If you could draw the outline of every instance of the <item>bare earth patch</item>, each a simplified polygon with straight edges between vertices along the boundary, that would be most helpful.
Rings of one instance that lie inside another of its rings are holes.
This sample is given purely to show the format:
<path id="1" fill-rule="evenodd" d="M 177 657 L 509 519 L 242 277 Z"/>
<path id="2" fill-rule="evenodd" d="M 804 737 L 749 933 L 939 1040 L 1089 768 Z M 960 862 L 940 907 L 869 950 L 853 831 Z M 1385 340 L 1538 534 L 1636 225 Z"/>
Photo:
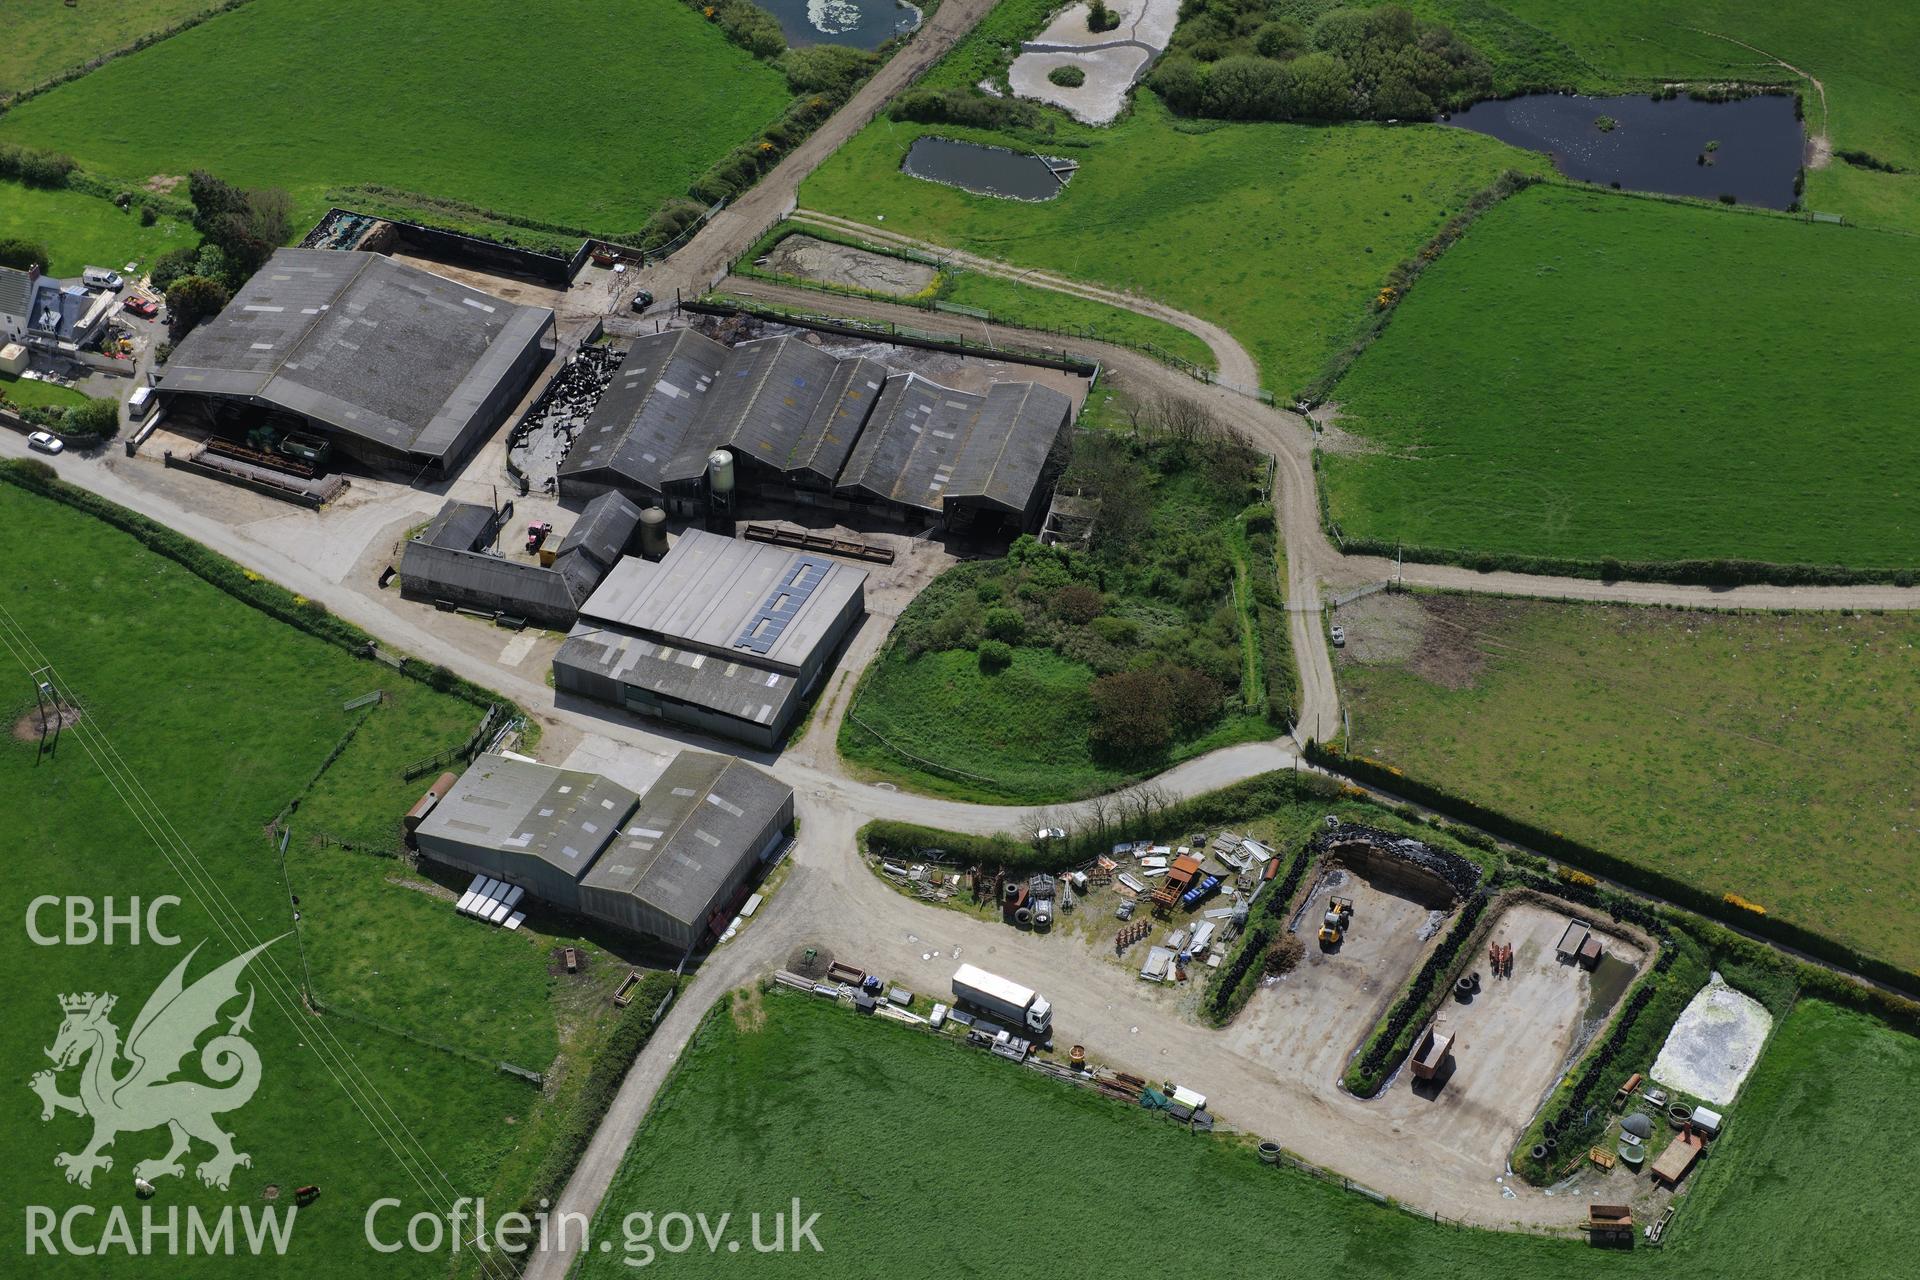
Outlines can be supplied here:
<path id="1" fill-rule="evenodd" d="M 767 1022 L 762 993 L 758 986 L 735 990 L 731 996 L 729 1012 L 734 1025 L 740 1032 L 756 1032 L 762 1029 Z"/>
<path id="2" fill-rule="evenodd" d="M 15 739 L 24 742 L 34 742 L 77 724 L 82 717 L 79 708 L 63 706 L 55 710 L 32 709 L 20 716 L 14 723 L 12 732 Z"/>
<path id="3" fill-rule="evenodd" d="M 170 195 L 187 180 L 184 175 L 174 175 L 156 174 L 149 177 L 142 186 L 150 192 L 162 195 Z"/>
<path id="4" fill-rule="evenodd" d="M 786 276 L 895 296 L 911 296 L 926 290 L 935 282 L 936 270 L 930 265 L 850 247 L 805 235 L 791 235 L 780 241 L 769 252 L 764 262 L 765 269 Z"/>

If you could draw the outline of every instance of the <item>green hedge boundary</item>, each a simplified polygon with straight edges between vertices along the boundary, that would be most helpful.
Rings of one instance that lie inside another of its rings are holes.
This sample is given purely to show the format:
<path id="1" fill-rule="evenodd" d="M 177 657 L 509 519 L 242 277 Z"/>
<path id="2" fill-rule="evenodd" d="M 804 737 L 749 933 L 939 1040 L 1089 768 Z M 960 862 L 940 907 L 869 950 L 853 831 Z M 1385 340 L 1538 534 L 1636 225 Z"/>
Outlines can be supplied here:
<path id="1" fill-rule="evenodd" d="M 628 1071 L 657 1028 L 656 1012 L 669 994 L 677 990 L 679 977 L 671 971 L 655 971 L 645 975 L 631 1003 L 592 1062 L 584 1085 L 563 1116 L 555 1136 L 518 1208 L 531 1219 L 545 1207 L 555 1202 L 598 1129 Z M 518 1255 L 520 1265 L 530 1259 L 530 1253 Z"/>
<path id="2" fill-rule="evenodd" d="M 1344 537 L 1330 520 L 1323 486 L 1320 490 L 1323 528 L 1345 554 L 1395 557 L 1415 562 L 1453 565 L 1487 573 L 1499 571 L 1590 579 L 1606 582 L 1639 581 L 1710 586 L 1767 585 L 1771 586 L 1889 584 L 1905 588 L 1920 582 L 1920 568 L 1852 568 L 1841 565 L 1813 565 L 1724 558 L 1665 561 L 1625 561 L 1613 558 L 1592 559 L 1434 547 L 1366 537 Z"/>
<path id="3" fill-rule="evenodd" d="M 1259 895 L 1256 918 L 1250 914 L 1248 927 L 1207 988 L 1202 1007 L 1202 1019 L 1216 1027 L 1228 1025 L 1250 999 L 1264 973 L 1264 955 L 1269 944 L 1283 928 L 1306 873 L 1314 859 L 1310 841 L 1294 851 L 1285 873 Z"/>
<path id="4" fill-rule="evenodd" d="M 62 480 L 47 464 L 29 460 L 0 461 L 0 480 L 61 503 L 122 530 L 147 547 L 234 598 L 283 623 L 360 657 L 368 657 L 377 644 L 372 636 L 332 614 L 323 606 L 247 570 L 165 525 Z M 403 657 L 400 673 L 481 708 L 498 705 L 520 711 L 510 700 L 442 667 Z"/>
<path id="5" fill-rule="evenodd" d="M 1602 875 L 1624 886 L 1663 899 L 1715 923 L 1792 948 L 1886 986 L 1908 999 L 1920 994 L 1920 976 L 1796 924 L 1731 906 L 1719 897 L 1677 879 L 1491 809 L 1374 760 L 1347 756 L 1324 744 L 1308 742 L 1306 753 L 1308 760 L 1325 769 L 1414 802 L 1450 818 L 1482 828 L 1493 835 L 1553 857 L 1592 874 Z"/>
<path id="6" fill-rule="evenodd" d="M 861 827 L 856 838 L 869 853 L 892 860 L 926 860 L 963 865 L 996 866 L 1019 872 L 1055 870 L 1072 858 L 1056 844 L 1041 848 L 1024 842 L 1009 834 L 975 835 L 879 818 Z"/>

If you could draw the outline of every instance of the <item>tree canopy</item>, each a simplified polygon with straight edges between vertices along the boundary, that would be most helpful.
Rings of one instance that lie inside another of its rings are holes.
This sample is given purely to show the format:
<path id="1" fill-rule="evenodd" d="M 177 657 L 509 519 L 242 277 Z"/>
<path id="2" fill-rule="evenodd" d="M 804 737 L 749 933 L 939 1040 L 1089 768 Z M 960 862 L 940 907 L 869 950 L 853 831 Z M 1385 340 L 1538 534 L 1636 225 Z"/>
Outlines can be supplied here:
<path id="1" fill-rule="evenodd" d="M 1330 9 L 1306 29 L 1295 19 L 1286 0 L 1187 0 L 1168 51 L 1149 79 L 1150 86 L 1178 113 L 1229 119 L 1262 120 L 1424 119 L 1444 108 L 1462 105 L 1489 90 L 1492 76 L 1485 59 L 1444 25 L 1424 21 L 1398 5 Z"/>

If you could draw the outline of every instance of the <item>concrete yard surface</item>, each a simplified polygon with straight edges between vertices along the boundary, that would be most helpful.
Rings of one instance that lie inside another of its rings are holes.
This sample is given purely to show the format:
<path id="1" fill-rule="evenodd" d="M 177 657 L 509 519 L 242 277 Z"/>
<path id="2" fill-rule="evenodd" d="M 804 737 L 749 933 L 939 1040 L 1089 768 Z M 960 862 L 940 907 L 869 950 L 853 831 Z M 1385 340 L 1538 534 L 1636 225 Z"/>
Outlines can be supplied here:
<path id="1" fill-rule="evenodd" d="M 1442 904 L 1375 884 L 1356 871 L 1336 868 L 1322 875 L 1314 885 L 1295 929 L 1306 952 L 1292 973 L 1266 981 L 1223 1035 L 1229 1045 L 1284 1075 L 1300 1077 L 1326 1088 L 1339 1080 L 1352 1053 L 1389 1006 L 1445 927 L 1434 928 L 1433 914 Z M 1348 934 L 1336 948 L 1323 948 L 1315 937 L 1331 896 L 1351 897 L 1355 906 Z"/>
<path id="2" fill-rule="evenodd" d="M 1492 977 L 1484 941 L 1463 956 L 1463 972 L 1480 974 L 1479 992 L 1463 1003 L 1450 993 L 1438 1011 L 1440 1033 L 1455 1036 L 1450 1058 L 1434 1081 L 1416 1080 L 1409 1065 L 1403 1063 L 1375 1103 L 1398 1123 L 1470 1161 L 1498 1169 L 1543 1099 L 1554 1088 L 1586 1025 L 1604 1017 L 1624 988 L 1617 975 L 1598 1003 L 1592 1000 L 1595 985 L 1585 967 L 1557 958 L 1556 946 L 1570 918 L 1565 914 L 1524 900 L 1502 910 L 1485 933 L 1487 941 L 1513 947 L 1512 977 Z M 1638 971 L 1647 958 L 1644 950 L 1625 939 L 1601 934 L 1608 954 Z"/>

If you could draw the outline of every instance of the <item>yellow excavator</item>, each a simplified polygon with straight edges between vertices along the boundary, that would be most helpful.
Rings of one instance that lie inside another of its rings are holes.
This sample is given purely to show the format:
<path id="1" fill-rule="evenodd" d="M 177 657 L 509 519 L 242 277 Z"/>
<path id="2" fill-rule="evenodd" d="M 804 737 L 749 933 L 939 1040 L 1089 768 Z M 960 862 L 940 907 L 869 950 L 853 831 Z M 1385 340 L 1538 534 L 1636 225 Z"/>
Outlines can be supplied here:
<path id="1" fill-rule="evenodd" d="M 1336 946 L 1341 943 L 1349 926 L 1353 910 L 1353 902 L 1350 897 L 1332 896 L 1318 935 L 1318 941 L 1324 947 Z"/>

